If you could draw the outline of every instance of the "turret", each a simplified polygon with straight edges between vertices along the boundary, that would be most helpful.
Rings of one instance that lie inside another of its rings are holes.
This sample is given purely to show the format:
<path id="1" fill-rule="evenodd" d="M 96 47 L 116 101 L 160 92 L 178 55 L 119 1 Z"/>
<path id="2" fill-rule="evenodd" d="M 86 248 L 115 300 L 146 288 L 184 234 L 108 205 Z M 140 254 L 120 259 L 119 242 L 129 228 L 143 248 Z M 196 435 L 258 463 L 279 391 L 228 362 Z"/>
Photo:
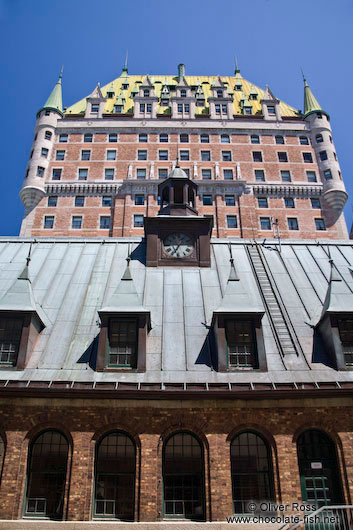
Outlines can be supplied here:
<path id="1" fill-rule="evenodd" d="M 304 86 L 304 120 L 308 123 L 312 136 L 312 144 L 315 151 L 321 179 L 324 185 L 324 198 L 328 205 L 339 213 L 343 208 L 348 197 L 342 178 L 338 161 L 333 142 L 329 116 L 327 112 L 323 110 L 312 92 L 303 74 Z"/>
<path id="2" fill-rule="evenodd" d="M 50 159 L 55 139 L 55 131 L 58 119 L 63 117 L 62 96 L 62 69 L 61 71 L 58 80 L 44 106 L 38 111 L 34 139 L 31 150 L 30 157 L 23 186 L 21 191 L 20 196 L 25 208 L 25 213 L 24 224 L 25 226 L 29 214 L 40 201 L 45 194 L 45 182 Z M 25 229 L 24 226 L 21 235 Z"/>

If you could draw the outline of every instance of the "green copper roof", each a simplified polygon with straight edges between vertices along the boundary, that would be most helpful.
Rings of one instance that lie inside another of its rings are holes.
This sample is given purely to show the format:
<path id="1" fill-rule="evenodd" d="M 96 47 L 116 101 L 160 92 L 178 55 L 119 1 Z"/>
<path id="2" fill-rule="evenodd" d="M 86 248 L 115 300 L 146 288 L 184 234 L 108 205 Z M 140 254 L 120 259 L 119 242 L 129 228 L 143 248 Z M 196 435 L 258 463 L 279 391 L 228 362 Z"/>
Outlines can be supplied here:
<path id="1" fill-rule="evenodd" d="M 305 117 L 313 112 L 317 111 L 324 112 L 317 100 L 313 94 L 303 74 L 304 86 L 304 117 Z"/>
<path id="2" fill-rule="evenodd" d="M 55 86 L 45 104 L 42 109 L 50 109 L 58 111 L 62 114 L 63 114 L 62 98 L 62 87 L 61 82 L 63 70 L 61 70 L 58 81 L 57 82 Z"/>

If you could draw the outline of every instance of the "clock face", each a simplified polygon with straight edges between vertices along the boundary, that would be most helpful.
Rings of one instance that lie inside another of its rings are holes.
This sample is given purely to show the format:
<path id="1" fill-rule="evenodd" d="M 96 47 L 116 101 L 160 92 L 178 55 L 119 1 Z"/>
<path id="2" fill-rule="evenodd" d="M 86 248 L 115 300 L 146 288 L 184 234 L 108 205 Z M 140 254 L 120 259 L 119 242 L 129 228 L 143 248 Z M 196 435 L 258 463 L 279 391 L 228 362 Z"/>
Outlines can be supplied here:
<path id="1" fill-rule="evenodd" d="M 163 247 L 164 251 L 168 257 L 173 258 L 184 258 L 189 256 L 193 253 L 194 245 L 192 238 L 186 234 L 180 233 L 174 233 L 169 235 L 164 239 L 163 243 Z"/>

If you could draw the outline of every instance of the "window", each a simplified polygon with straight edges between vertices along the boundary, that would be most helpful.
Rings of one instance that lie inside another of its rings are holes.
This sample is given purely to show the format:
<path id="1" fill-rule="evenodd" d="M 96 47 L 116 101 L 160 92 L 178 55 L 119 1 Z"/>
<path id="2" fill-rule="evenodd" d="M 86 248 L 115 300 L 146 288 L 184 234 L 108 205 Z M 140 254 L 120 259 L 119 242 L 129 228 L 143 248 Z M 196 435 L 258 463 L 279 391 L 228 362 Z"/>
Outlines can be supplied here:
<path id="1" fill-rule="evenodd" d="M 93 513 L 94 517 L 118 519 L 124 521 L 134 521 L 135 492 L 136 472 L 136 448 L 134 443 L 130 437 L 122 432 L 111 432 L 103 438 L 97 446 L 96 459 L 95 492 Z"/>
<path id="2" fill-rule="evenodd" d="M 256 93 L 250 93 L 249 98 L 249 100 L 257 100 L 258 94 Z"/>
<path id="3" fill-rule="evenodd" d="M 297 218 L 289 218 L 287 219 L 288 225 L 288 229 L 291 230 L 295 230 L 295 231 L 299 230 L 299 227 Z"/>
<path id="4" fill-rule="evenodd" d="M 33 156 L 33 154 L 34 150 L 31 150 L 30 155 L 29 159 L 30 157 L 30 160 Z"/>
<path id="5" fill-rule="evenodd" d="M 43 228 L 46 229 L 53 229 L 54 225 L 54 216 L 45 216 L 44 219 L 44 223 Z"/>
<path id="6" fill-rule="evenodd" d="M 51 140 L 52 134 L 52 132 L 50 131 L 45 131 L 45 139 L 47 140 Z"/>
<path id="7" fill-rule="evenodd" d="M 317 117 L 318 119 L 322 119 L 322 114 L 318 112 L 317 113 Z"/>
<path id="8" fill-rule="evenodd" d="M 246 106 L 244 106 L 243 109 L 243 114 L 250 115 L 252 114 L 252 107 Z"/>
<path id="9" fill-rule="evenodd" d="M 170 518 L 175 518 L 204 521 L 205 517 L 204 465 L 203 452 L 201 445 L 194 435 L 188 432 L 179 432 L 169 437 L 164 446 L 163 453 L 163 516 Z"/>
<path id="10" fill-rule="evenodd" d="M 282 182 L 291 182 L 291 176 L 290 171 L 283 170 L 279 173 L 281 173 L 281 178 Z"/>
<path id="11" fill-rule="evenodd" d="M 260 144 L 260 137 L 257 135 L 251 135 L 251 144 Z"/>
<path id="12" fill-rule="evenodd" d="M 255 170 L 255 180 L 260 182 L 264 182 L 265 180 L 265 175 L 264 170 Z"/>
<path id="13" fill-rule="evenodd" d="M 222 161 L 231 161 L 232 159 L 231 152 L 229 151 L 222 151 Z"/>
<path id="14" fill-rule="evenodd" d="M 353 320 L 349 319 L 338 319 L 338 325 L 339 335 L 341 342 L 344 361 L 344 365 L 347 367 L 353 367 Z M 324 228 L 319 228 L 316 226 L 316 230 L 326 230 L 324 221 L 323 224 Z M 315 225 L 317 221 L 323 221 L 323 219 L 315 219 Z"/>
<path id="15" fill-rule="evenodd" d="M 104 171 L 104 179 L 107 180 L 114 180 L 114 169 L 112 168 L 105 168 Z"/>
<path id="16" fill-rule="evenodd" d="M 93 104 L 92 102 L 91 107 L 91 112 L 94 113 L 98 113 L 99 109 L 99 104 Z"/>
<path id="17" fill-rule="evenodd" d="M 323 142 L 323 138 L 322 134 L 317 134 L 316 137 L 316 141 L 317 143 L 321 143 Z"/>
<path id="18" fill-rule="evenodd" d="M 230 136 L 227 134 L 222 134 L 221 137 L 221 143 L 228 144 L 230 143 Z"/>
<path id="19" fill-rule="evenodd" d="M 143 227 L 144 225 L 144 216 L 140 214 L 135 214 L 134 217 L 134 227 Z"/>
<path id="20" fill-rule="evenodd" d="M 147 150 L 138 150 L 138 160 L 142 160 L 143 161 L 147 160 Z"/>
<path id="21" fill-rule="evenodd" d="M 189 104 L 184 104 L 184 110 L 185 112 L 189 112 L 190 108 Z"/>
<path id="22" fill-rule="evenodd" d="M 75 199 L 75 207 L 83 207 L 85 202 L 85 197 L 83 196 L 76 196 Z"/>
<path id="23" fill-rule="evenodd" d="M 182 113 L 183 109 L 183 105 L 181 104 L 177 104 L 177 109 L 178 113 Z"/>
<path id="24" fill-rule="evenodd" d="M 323 218 L 315 218 L 315 229 L 318 231 L 325 231 L 326 229 L 325 222 Z"/>
<path id="25" fill-rule="evenodd" d="M 166 150 L 159 150 L 159 160 L 168 160 L 168 151 Z"/>
<path id="26" fill-rule="evenodd" d="M 108 150 L 107 153 L 107 160 L 116 160 L 116 150 Z"/>
<path id="27" fill-rule="evenodd" d="M 57 205 L 57 201 L 58 197 L 56 196 L 49 196 L 48 199 L 48 204 L 47 202 L 48 207 L 56 207 Z"/>
<path id="28" fill-rule="evenodd" d="M 185 114 L 186 113 L 188 113 L 190 109 L 190 105 L 188 104 L 178 104 L 177 107 L 178 113 L 182 113 L 184 109 Z M 180 140 L 181 142 L 183 141 L 181 140 Z M 187 134 L 186 136 L 188 136 Z"/>
<path id="29" fill-rule="evenodd" d="M 88 174 L 88 169 L 84 168 L 79 168 L 78 173 L 78 180 L 87 180 Z"/>
<path id="30" fill-rule="evenodd" d="M 241 91 L 242 89 L 242 84 L 236 83 L 234 87 L 236 91 Z"/>
<path id="31" fill-rule="evenodd" d="M 47 158 L 49 150 L 46 148 L 41 148 L 41 155 L 42 157 Z"/>
<path id="32" fill-rule="evenodd" d="M 229 368 L 257 368 L 256 342 L 255 333 L 253 322 L 250 320 L 241 320 L 227 319 L 225 322 L 226 350 Z"/>
<path id="33" fill-rule="evenodd" d="M 206 134 L 204 133 L 200 135 L 200 142 L 203 143 L 209 143 L 209 134 Z"/>
<path id="34" fill-rule="evenodd" d="M 252 154 L 254 163 L 255 162 L 262 162 L 263 160 L 262 156 L 262 152 L 257 151 L 253 151 Z"/>
<path id="35" fill-rule="evenodd" d="M 209 161 L 211 160 L 211 156 L 210 151 L 201 151 L 201 160 L 204 161 Z"/>
<path id="36" fill-rule="evenodd" d="M 226 195 L 225 198 L 225 205 L 228 206 L 235 206 L 235 196 L 233 195 Z"/>
<path id="37" fill-rule="evenodd" d="M 59 142 L 62 143 L 67 143 L 68 141 L 68 134 L 60 134 L 59 137 Z"/>
<path id="38" fill-rule="evenodd" d="M 261 208 L 268 208 L 268 199 L 266 198 L 259 198 L 257 199 L 258 203 L 258 207 Z"/>
<path id="39" fill-rule="evenodd" d="M 278 153 L 278 158 L 279 162 L 286 163 L 284 162 L 288 162 L 288 157 L 286 152 L 278 152 L 277 155 Z"/>
<path id="40" fill-rule="evenodd" d="M 270 105 L 269 106 L 268 104 L 267 109 L 269 115 L 273 115 L 277 114 L 275 112 L 275 107 Z"/>
<path id="41" fill-rule="evenodd" d="M 114 105 L 114 112 L 117 113 L 122 113 L 123 111 L 123 105 Z M 141 105 L 140 106 L 141 108 Z"/>
<path id="42" fill-rule="evenodd" d="M 231 229 L 235 229 L 238 227 L 237 222 L 237 216 L 235 215 L 228 215 L 226 216 L 227 220 L 227 228 Z"/>
<path id="43" fill-rule="evenodd" d="M 63 512 L 65 488 L 67 471 L 68 451 L 69 446 L 67 439 L 59 431 L 49 430 L 39 435 L 30 446 L 29 451 L 27 486 L 25 506 L 25 513 L 26 517 L 32 516 L 59 520 L 63 518 Z"/>
<path id="44" fill-rule="evenodd" d="M 270 217 L 260 217 L 260 229 L 263 230 L 271 230 L 271 221 Z"/>
<path id="45" fill-rule="evenodd" d="M 253 503 L 261 503 L 264 498 L 268 501 L 274 499 L 273 482 L 273 474 L 271 462 L 271 454 L 267 443 L 257 434 L 253 432 L 242 432 L 233 439 L 231 445 L 231 469 L 232 485 L 233 513 L 239 514 L 243 514 L 251 512 L 249 506 Z"/>
<path id="46" fill-rule="evenodd" d="M 310 153 L 302 153 L 303 155 L 303 159 L 304 163 L 313 163 L 312 154 Z"/>
<path id="47" fill-rule="evenodd" d="M 108 91 L 107 94 L 107 98 L 110 99 L 114 98 L 115 92 L 111 91 Z M 124 86 L 123 84 L 123 89 L 125 89 Z"/>
<path id="48" fill-rule="evenodd" d="M 323 161 L 327 160 L 328 158 L 327 152 L 325 151 L 321 151 L 320 153 L 319 151 L 320 160 Z"/>
<path id="49" fill-rule="evenodd" d="M 299 140 L 301 145 L 309 145 L 309 140 L 307 136 L 300 136 Z"/>
<path id="50" fill-rule="evenodd" d="M 208 180 L 211 179 L 211 169 L 202 169 L 201 172 L 202 179 Z"/>
<path id="51" fill-rule="evenodd" d="M 57 150 L 56 153 L 56 160 L 59 161 L 63 161 L 65 158 L 65 150 Z"/>
<path id="52" fill-rule="evenodd" d="M 316 198 L 312 198 L 310 199 L 311 203 L 311 207 L 315 209 L 321 209 L 321 206 L 320 199 Z"/>
<path id="53" fill-rule="evenodd" d="M 109 135 L 108 139 L 110 143 L 116 143 L 118 138 L 117 135 L 117 133 L 113 133 L 109 134 Z"/>
<path id="54" fill-rule="evenodd" d="M 219 104 L 215 104 L 215 110 L 216 114 L 220 114 L 221 110 L 221 105 Z"/>
<path id="55" fill-rule="evenodd" d="M 150 90 L 148 89 L 144 89 L 143 92 L 143 96 L 145 97 L 149 97 L 150 95 Z"/>
<path id="56" fill-rule="evenodd" d="M 328 169 L 324 171 L 324 176 L 326 180 L 328 180 L 332 179 L 332 174 L 330 169 Z"/>
<path id="57" fill-rule="evenodd" d="M 333 152 L 334 158 L 337 162 L 337 156 L 335 152 Z"/>
<path id="58" fill-rule="evenodd" d="M 145 105 L 144 103 L 140 103 L 140 113 L 144 113 L 145 111 Z"/>
<path id="59" fill-rule="evenodd" d="M 136 175 L 137 179 L 146 179 L 146 170 L 145 168 L 141 168 L 136 170 Z"/>
<path id="60" fill-rule="evenodd" d="M 187 150 L 181 150 L 180 153 L 180 160 L 183 161 L 188 161 L 189 159 L 189 151 Z"/>
<path id="61" fill-rule="evenodd" d="M 212 195 L 203 195 L 202 199 L 203 201 L 203 205 L 212 205 L 213 203 Z"/>
<path id="62" fill-rule="evenodd" d="M 295 203 L 293 198 L 284 198 L 284 204 L 286 208 L 295 208 Z"/>
<path id="63" fill-rule="evenodd" d="M 317 179 L 315 171 L 307 171 L 306 173 L 308 182 L 317 182 Z"/>
<path id="64" fill-rule="evenodd" d="M 227 113 L 227 106 L 226 104 L 222 104 L 221 106 L 222 110 L 222 113 L 225 114 Z"/>
<path id="65" fill-rule="evenodd" d="M 135 205 L 144 205 L 145 199 L 144 195 L 140 194 L 136 194 L 138 195 L 135 195 Z"/>
<path id="66" fill-rule="evenodd" d="M 72 219 L 72 229 L 81 229 L 82 227 L 82 216 L 73 216 Z"/>
<path id="67" fill-rule="evenodd" d="M 224 180 L 233 180 L 233 170 L 231 169 L 224 169 L 223 172 L 223 176 Z"/>
<path id="68" fill-rule="evenodd" d="M 147 133 L 140 133 L 139 136 L 139 142 L 142 143 L 147 143 L 148 141 L 148 137 Z"/>
<path id="69" fill-rule="evenodd" d="M 284 137 L 280 135 L 276 135 L 275 138 L 275 143 L 278 144 L 285 144 L 285 142 Z"/>
<path id="70" fill-rule="evenodd" d="M 100 229 L 109 229 L 111 224 L 111 220 L 110 216 L 100 216 Z"/>
<path id="71" fill-rule="evenodd" d="M 17 362 L 22 332 L 23 322 L 23 318 L 4 317 L 0 316 L 0 367 L 7 366 L 15 366 Z M 0 472 L 2 462 L 0 459 Z"/>
<path id="72" fill-rule="evenodd" d="M 160 179 L 164 179 L 167 178 L 168 174 L 168 170 L 164 168 L 159 168 L 158 171 L 158 176 Z"/>
<path id="73" fill-rule="evenodd" d="M 91 152 L 90 150 L 82 150 L 81 155 L 81 160 L 86 161 L 90 160 Z"/>
<path id="74" fill-rule="evenodd" d="M 85 133 L 84 136 L 84 142 L 87 143 L 92 143 L 93 139 L 93 134 L 91 133 Z"/>
<path id="75" fill-rule="evenodd" d="M 45 116 L 49 116 L 50 114 L 50 110 L 46 110 L 45 112 Z"/>
<path id="76" fill-rule="evenodd" d="M 102 199 L 102 207 L 111 207 L 112 205 L 112 196 L 103 196 Z"/>
<path id="77" fill-rule="evenodd" d="M 57 168 L 53 168 L 52 173 L 52 180 L 59 180 L 61 179 L 62 169 Z"/>
<path id="78" fill-rule="evenodd" d="M 165 133 L 161 133 L 159 136 L 159 141 L 162 143 L 168 143 L 169 139 L 168 136 L 169 135 Z"/>
<path id="79" fill-rule="evenodd" d="M 189 141 L 189 135 L 187 134 L 180 134 L 180 143 L 188 143 Z"/>

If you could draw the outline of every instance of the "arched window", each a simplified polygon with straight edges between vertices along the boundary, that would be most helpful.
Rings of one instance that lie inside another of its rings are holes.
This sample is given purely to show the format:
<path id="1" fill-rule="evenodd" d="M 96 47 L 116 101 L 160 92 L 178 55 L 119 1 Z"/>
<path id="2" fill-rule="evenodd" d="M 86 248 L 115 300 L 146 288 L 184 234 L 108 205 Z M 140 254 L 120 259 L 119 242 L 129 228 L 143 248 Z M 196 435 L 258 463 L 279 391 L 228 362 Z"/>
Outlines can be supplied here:
<path id="1" fill-rule="evenodd" d="M 29 449 L 28 471 L 27 492 L 26 496 L 25 515 L 36 517 L 48 517 L 52 519 L 62 519 L 63 513 L 65 487 L 67 471 L 68 449 L 69 445 L 65 436 L 59 432 L 54 430 L 50 430 L 39 435 L 32 443 Z"/>
<path id="2" fill-rule="evenodd" d="M 343 503 L 342 489 L 335 445 L 326 433 L 315 429 L 304 431 L 298 438 L 297 443 L 298 460 L 302 495 L 302 500 L 307 501 L 311 504 L 316 504 L 318 508 L 324 505 Z"/>
<path id="3" fill-rule="evenodd" d="M 104 437 L 97 446 L 96 459 L 96 465 L 94 509 L 94 516 L 100 518 L 110 518 L 129 521 L 134 521 L 135 492 L 136 470 L 136 449 L 135 444 L 131 438 L 126 434 L 122 432 L 112 432 Z"/>
<path id="4" fill-rule="evenodd" d="M 164 489 L 163 496 L 163 515 L 167 518 L 184 518 L 192 520 L 205 520 L 204 467 L 203 451 L 199 441 L 191 433 L 185 432 L 178 432 L 170 437 L 167 441 L 164 447 L 163 458 L 163 485 Z"/>
<path id="5" fill-rule="evenodd" d="M 248 506 L 250 502 L 263 501 L 270 501 L 274 499 L 273 488 L 273 476 L 270 452 L 268 445 L 261 436 L 253 432 L 242 432 L 233 439 L 231 445 L 231 463 L 232 485 L 233 503 L 234 513 L 248 513 L 252 511 Z"/>

